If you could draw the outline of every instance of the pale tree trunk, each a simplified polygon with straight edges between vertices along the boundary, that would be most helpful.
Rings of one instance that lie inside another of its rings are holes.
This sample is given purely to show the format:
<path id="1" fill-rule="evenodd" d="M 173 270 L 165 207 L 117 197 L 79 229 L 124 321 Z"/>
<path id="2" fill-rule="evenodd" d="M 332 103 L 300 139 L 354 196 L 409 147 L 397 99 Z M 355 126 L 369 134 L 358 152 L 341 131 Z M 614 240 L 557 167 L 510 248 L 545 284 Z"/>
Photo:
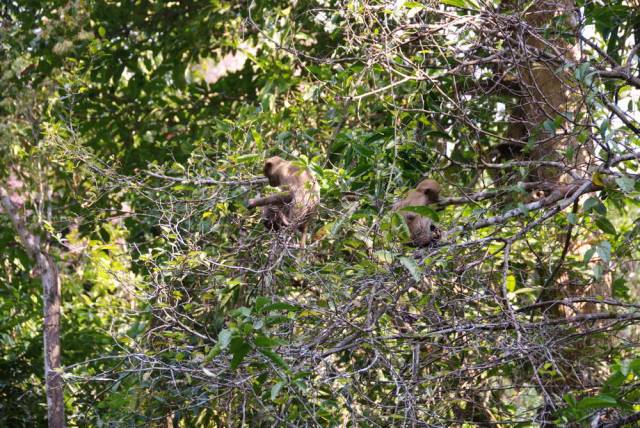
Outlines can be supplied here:
<path id="1" fill-rule="evenodd" d="M 26 251 L 35 262 L 41 278 L 43 291 L 44 324 L 43 328 L 44 344 L 44 366 L 47 404 L 48 426 L 52 428 L 65 428 L 64 403 L 64 397 L 61 362 L 60 325 L 61 293 L 58 270 L 51 256 L 44 251 L 39 237 L 30 231 L 20 210 L 13 202 L 11 196 L 5 187 L 0 186 L 0 203 L 3 209 L 4 213 L 8 215 L 18 235 L 20 242 Z"/>
<path id="2" fill-rule="evenodd" d="M 502 3 L 516 13 L 520 13 L 526 25 L 519 40 L 508 41 L 521 57 L 517 66 L 517 80 L 522 93 L 511 117 L 515 119 L 507 133 L 523 141 L 534 139 L 528 161 L 559 161 L 567 166 L 568 170 L 562 171 L 548 167 L 537 167 L 530 173 L 530 181 L 539 181 L 541 188 L 562 191 L 563 186 L 576 180 L 590 180 L 589 170 L 594 160 L 594 150 L 591 143 L 581 144 L 575 136 L 581 131 L 590 132 L 574 119 L 587 112 L 580 84 L 573 79 L 573 68 L 580 63 L 580 47 L 575 41 L 559 35 L 562 31 L 543 33 L 543 28 L 552 25 L 559 16 L 564 17 L 564 21 L 560 26 L 565 35 L 577 23 L 575 0 L 542 0 L 531 2 L 511 1 Z M 580 254 L 587 247 L 580 242 L 572 242 L 572 230 L 557 234 L 558 247 L 564 249 L 544 282 L 538 301 L 555 300 L 570 297 L 611 296 L 611 287 L 608 275 L 586 284 L 570 278 L 570 272 L 563 265 L 568 254 Z M 548 400 L 550 391 L 559 396 L 568 388 L 581 383 L 580 379 L 564 376 L 573 372 L 570 367 L 564 367 L 563 376 L 544 378 L 544 384 L 540 384 L 546 402 L 538 414 L 540 427 L 553 427 L 551 416 L 556 409 L 555 402 Z M 557 305 L 548 313 L 568 317 L 595 312 L 599 309 L 594 303 L 581 303 L 568 307 Z M 574 350 L 567 349 L 563 354 L 563 360 L 570 362 L 576 358 L 575 352 L 586 352 L 584 342 Z M 553 121 L 560 116 L 566 118 L 559 127 L 544 127 L 545 121 Z M 572 209 L 578 210 L 577 199 Z"/>
<path id="3" fill-rule="evenodd" d="M 518 65 L 518 81 L 524 94 L 520 99 L 515 115 L 522 118 L 513 124 L 508 132 L 522 139 L 536 137 L 536 142 L 530 154 L 530 160 L 561 161 L 571 168 L 572 175 L 547 167 L 537 167 L 530 178 L 541 182 L 541 187 L 558 188 L 574 180 L 589 179 L 589 169 L 594 159 L 594 150 L 591 143 L 580 144 L 576 138 L 581 125 L 572 120 L 587 112 L 580 86 L 572 77 L 572 69 L 562 71 L 564 65 L 578 66 L 580 59 L 579 46 L 560 36 L 536 34 L 532 31 L 522 38 L 516 52 L 528 52 L 523 58 L 529 58 Z M 575 2 L 571 0 L 542 0 L 533 2 L 523 14 L 524 21 L 533 29 L 539 29 L 548 25 L 560 16 L 565 18 L 564 29 L 570 31 L 570 26 L 577 23 Z M 596 281 L 588 286 L 576 285 L 559 265 L 544 284 L 555 289 L 544 291 L 545 296 L 554 298 L 597 296 L 607 297 L 611 294 L 609 277 Z M 570 232 L 559 234 L 558 239 L 560 248 L 567 246 L 565 253 L 581 253 L 586 249 L 585 245 L 570 242 Z M 557 311 L 566 316 L 597 311 L 597 306 L 591 303 L 581 303 L 572 308 L 558 307 Z M 543 127 L 544 122 L 564 115 L 569 118 L 552 134 Z M 510 1 L 511 8 L 517 13 L 522 2 Z M 569 150 L 574 153 L 572 159 L 565 156 Z"/>

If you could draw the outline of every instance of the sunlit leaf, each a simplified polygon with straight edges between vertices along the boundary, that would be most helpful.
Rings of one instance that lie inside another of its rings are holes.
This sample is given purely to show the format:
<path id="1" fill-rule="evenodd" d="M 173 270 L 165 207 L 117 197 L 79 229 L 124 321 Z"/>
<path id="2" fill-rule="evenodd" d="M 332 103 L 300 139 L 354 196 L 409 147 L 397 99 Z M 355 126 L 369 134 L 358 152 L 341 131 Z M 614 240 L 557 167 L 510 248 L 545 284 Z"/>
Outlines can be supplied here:
<path id="1" fill-rule="evenodd" d="M 415 281 L 420 281 L 422 277 L 420 270 L 413 258 L 405 257 L 400 257 L 399 259 L 400 263 L 404 266 L 411 275 Z"/>

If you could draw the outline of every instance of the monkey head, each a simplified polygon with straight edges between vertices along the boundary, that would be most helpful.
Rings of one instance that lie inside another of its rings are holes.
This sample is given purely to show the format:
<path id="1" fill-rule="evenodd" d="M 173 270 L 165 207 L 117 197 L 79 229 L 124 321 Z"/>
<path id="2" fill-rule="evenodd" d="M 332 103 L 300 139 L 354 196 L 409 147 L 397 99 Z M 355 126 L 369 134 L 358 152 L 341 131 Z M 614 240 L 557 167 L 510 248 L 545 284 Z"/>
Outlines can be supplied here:
<path id="1" fill-rule="evenodd" d="M 284 183 L 282 183 L 283 168 L 286 168 L 286 162 L 280 156 L 275 156 L 270 158 L 265 162 L 264 167 L 264 175 L 268 178 L 270 186 L 277 187 Z"/>
<path id="2" fill-rule="evenodd" d="M 418 247 L 423 247 L 436 240 L 440 239 L 441 234 L 440 230 L 434 222 L 429 218 L 424 217 L 416 213 L 410 212 L 403 212 L 402 214 L 408 227 L 410 232 L 411 244 Z"/>
<path id="3" fill-rule="evenodd" d="M 432 219 L 410 211 L 400 211 L 400 215 L 404 218 L 410 232 L 411 244 L 419 247 L 423 247 L 440 238 L 441 233 L 438 227 Z M 430 179 L 425 179 L 418 184 L 415 189 L 410 190 L 407 194 L 404 199 L 398 201 L 394 204 L 393 210 L 398 211 L 408 207 L 425 206 L 434 203 L 438 201 L 441 188 L 439 183 Z"/>
<path id="4" fill-rule="evenodd" d="M 436 181 L 431 179 L 424 179 L 417 185 L 415 190 L 420 193 L 424 194 L 427 198 L 426 203 L 433 203 L 438 201 L 441 188 L 440 184 Z"/>
<path id="5" fill-rule="evenodd" d="M 316 214 L 320 199 L 320 187 L 310 171 L 296 166 L 291 162 L 285 160 L 277 155 L 266 160 L 264 166 L 264 174 L 267 178 L 270 185 L 274 187 L 278 187 L 285 192 L 267 197 L 251 200 L 249 205 L 253 207 L 262 206 L 263 222 L 268 229 L 276 231 L 282 228 L 295 227 L 303 232 L 303 237 L 300 244 L 304 247 L 304 238 L 308 223 Z"/>

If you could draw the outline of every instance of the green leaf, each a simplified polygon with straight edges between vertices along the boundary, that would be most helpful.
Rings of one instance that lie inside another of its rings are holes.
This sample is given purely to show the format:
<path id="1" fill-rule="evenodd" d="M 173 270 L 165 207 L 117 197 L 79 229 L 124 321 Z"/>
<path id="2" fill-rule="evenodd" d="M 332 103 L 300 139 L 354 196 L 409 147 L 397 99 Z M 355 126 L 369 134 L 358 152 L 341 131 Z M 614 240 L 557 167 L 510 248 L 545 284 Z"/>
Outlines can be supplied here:
<path id="1" fill-rule="evenodd" d="M 594 208 L 599 202 L 599 200 L 598 199 L 594 197 L 590 197 L 584 202 L 583 206 L 583 210 L 586 212 L 587 212 Z"/>
<path id="2" fill-rule="evenodd" d="M 427 206 L 408 206 L 410 207 L 405 207 L 400 210 L 403 211 L 407 211 L 416 213 L 424 217 L 428 217 L 435 221 L 438 221 L 438 216 L 437 212 L 433 209 Z"/>
<path id="3" fill-rule="evenodd" d="M 405 8 L 412 9 L 417 8 L 424 9 L 425 7 L 424 5 L 418 2 L 412 1 L 410 1 L 403 4 L 404 9 Z"/>
<path id="4" fill-rule="evenodd" d="M 219 332 L 218 337 L 218 341 L 217 343 L 219 347 L 223 350 L 227 348 L 231 340 L 232 336 L 232 331 L 228 329 L 224 329 Z"/>
<path id="5" fill-rule="evenodd" d="M 464 0 L 441 0 L 441 3 L 447 5 L 463 8 L 465 7 L 465 3 Z"/>
<path id="6" fill-rule="evenodd" d="M 520 288 L 514 291 L 513 293 L 514 295 L 523 294 L 535 294 L 535 293 L 540 290 L 538 288 L 530 287 L 523 287 L 525 288 Z"/>
<path id="7" fill-rule="evenodd" d="M 405 257 L 400 257 L 399 259 L 400 263 L 404 266 L 411 275 L 415 281 L 420 281 L 422 277 L 421 271 L 413 258 Z"/>
<path id="8" fill-rule="evenodd" d="M 628 359 L 624 359 L 620 364 L 620 372 L 626 377 L 631 371 L 631 365 L 630 367 L 631 361 Z"/>
<path id="9" fill-rule="evenodd" d="M 291 321 L 291 319 L 286 316 L 274 316 L 266 317 L 265 320 L 266 325 L 269 326 L 285 323 Z"/>
<path id="10" fill-rule="evenodd" d="M 251 309 L 246 307 L 240 307 L 233 311 L 233 315 L 237 317 L 238 316 L 242 316 L 247 317 L 251 315 Z"/>
<path id="11" fill-rule="evenodd" d="M 257 347 L 266 348 L 277 346 L 281 344 L 279 340 L 271 338 L 268 337 L 263 335 L 259 335 L 253 340 Z"/>
<path id="12" fill-rule="evenodd" d="M 220 354 L 221 350 L 220 346 L 215 346 L 211 348 L 211 350 L 205 355 L 204 362 L 206 363 L 211 362 L 216 356 Z"/>
<path id="13" fill-rule="evenodd" d="M 407 225 L 402 216 L 398 212 L 394 212 L 391 217 L 391 226 L 395 229 L 394 234 L 399 234 L 399 238 L 403 239 L 409 237 L 410 232 Z"/>
<path id="14" fill-rule="evenodd" d="M 575 72 L 575 76 L 577 80 L 583 80 L 585 77 L 590 67 L 590 63 L 589 62 L 585 62 L 576 67 Z"/>
<path id="15" fill-rule="evenodd" d="M 626 284 L 626 279 L 623 277 L 619 277 L 614 280 L 612 284 L 613 297 L 620 298 L 628 298 L 629 288 Z"/>
<path id="16" fill-rule="evenodd" d="M 607 241 L 602 241 L 597 245 L 596 249 L 597 253 L 605 263 L 609 263 L 611 259 L 611 244 Z"/>
<path id="17" fill-rule="evenodd" d="M 575 397 L 571 394 L 568 393 L 563 395 L 563 400 L 572 407 L 576 407 L 575 406 L 577 403 L 577 401 Z"/>
<path id="18" fill-rule="evenodd" d="M 239 338 L 232 339 L 230 350 L 233 356 L 230 366 L 233 369 L 237 368 L 243 360 L 246 355 L 251 351 L 251 347 L 248 343 L 243 340 Z"/>
<path id="19" fill-rule="evenodd" d="M 586 251 L 583 257 L 583 262 L 586 266 L 588 264 L 595 253 L 596 251 L 596 247 L 591 247 L 590 249 Z"/>
<path id="20" fill-rule="evenodd" d="M 636 375 L 640 375 L 640 358 L 637 358 L 632 361 L 629 366 L 636 374 Z"/>
<path id="21" fill-rule="evenodd" d="M 270 396 L 272 401 L 274 401 L 277 397 L 280 391 L 284 385 L 284 383 L 285 382 L 281 381 L 273 385 L 270 391 Z"/>
<path id="22" fill-rule="evenodd" d="M 378 250 L 373 253 L 374 256 L 377 261 L 381 263 L 391 264 L 392 263 L 394 258 L 394 254 L 392 252 L 384 250 Z"/>
<path id="23" fill-rule="evenodd" d="M 302 309 L 300 307 L 295 305 L 284 302 L 274 302 L 274 303 L 267 305 L 263 308 L 263 312 L 266 313 L 274 311 L 285 311 L 294 312 L 299 311 Z"/>
<path id="24" fill-rule="evenodd" d="M 604 232 L 608 234 L 615 235 L 617 234 L 616 230 L 612 223 L 605 217 L 603 216 L 599 216 L 596 220 L 596 225 Z"/>
<path id="25" fill-rule="evenodd" d="M 599 128 L 599 131 L 603 139 L 606 139 L 606 137 L 609 127 L 609 120 L 605 118 L 602 122 Z"/>
<path id="26" fill-rule="evenodd" d="M 555 122 L 549 119 L 547 119 L 543 124 L 543 128 L 548 134 L 552 134 L 552 135 L 556 133 L 556 129 Z"/>
<path id="27" fill-rule="evenodd" d="M 279 355 L 273 351 L 268 349 L 259 349 L 259 352 L 265 356 L 275 364 L 280 367 L 287 370 L 289 368 L 283 358 Z"/>
<path id="28" fill-rule="evenodd" d="M 634 191 L 635 189 L 635 180 L 632 178 L 624 176 L 620 177 L 615 178 L 615 181 L 623 192 L 626 193 L 630 193 Z"/>
<path id="29" fill-rule="evenodd" d="M 264 306 L 269 304 L 271 303 L 271 299 L 267 297 L 263 296 L 258 296 L 255 301 L 254 306 L 255 312 L 258 313 L 263 312 L 262 310 Z"/>
<path id="30" fill-rule="evenodd" d="M 593 210 L 603 215 L 607 214 L 606 213 L 606 208 L 599 199 L 600 198 L 595 197 L 591 197 L 587 199 L 583 205 L 583 208 L 585 212 L 589 212 L 589 211 Z"/>
<path id="31" fill-rule="evenodd" d="M 478 6 L 473 2 L 469 0 L 441 0 L 441 3 L 447 5 L 460 8 L 467 9 L 478 9 Z"/>
<path id="32" fill-rule="evenodd" d="M 260 159 L 260 155 L 254 154 L 244 154 L 246 155 L 241 155 L 236 157 L 236 161 L 239 163 L 245 164 L 249 163 L 253 163 L 257 160 Z"/>
<path id="33" fill-rule="evenodd" d="M 620 371 L 615 372 L 607 379 L 605 383 L 606 387 L 606 391 L 602 392 L 608 392 L 615 393 L 617 396 L 619 387 L 623 384 L 626 377 L 628 373 L 623 373 L 623 370 L 625 370 L 625 364 L 628 370 L 628 360 L 622 362 L 620 367 Z"/>
<path id="34" fill-rule="evenodd" d="M 564 116 L 560 115 L 559 115 L 555 117 L 553 122 L 556 129 L 557 129 L 562 126 L 562 125 L 565 121 L 565 120 Z"/>
<path id="35" fill-rule="evenodd" d="M 587 409 L 596 409 L 614 407 L 618 407 L 618 403 L 615 398 L 604 394 L 600 394 L 593 397 L 587 397 L 579 401 L 576 406 L 577 408 L 586 410 Z"/>

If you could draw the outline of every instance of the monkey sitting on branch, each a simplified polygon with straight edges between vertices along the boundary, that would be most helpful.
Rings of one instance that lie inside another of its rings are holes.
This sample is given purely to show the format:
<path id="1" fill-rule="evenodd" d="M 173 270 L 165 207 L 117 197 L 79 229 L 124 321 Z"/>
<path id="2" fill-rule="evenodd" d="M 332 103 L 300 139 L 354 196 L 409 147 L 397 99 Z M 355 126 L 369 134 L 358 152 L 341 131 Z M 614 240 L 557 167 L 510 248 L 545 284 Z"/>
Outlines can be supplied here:
<path id="1" fill-rule="evenodd" d="M 415 211 L 405 210 L 405 208 L 426 206 L 438 202 L 441 188 L 438 182 L 430 179 L 425 179 L 419 183 L 415 189 L 410 190 L 405 198 L 395 203 L 392 208 L 395 211 L 400 211 L 400 215 L 404 218 L 410 232 L 411 244 L 418 247 L 423 247 L 441 238 L 441 231 L 432 219 L 421 215 Z"/>
<path id="2" fill-rule="evenodd" d="M 308 223 L 316 213 L 320 200 L 318 183 L 311 173 L 307 169 L 302 169 L 275 155 L 266 161 L 264 167 L 264 174 L 268 179 L 270 186 L 278 187 L 285 192 L 265 197 L 248 200 L 248 208 L 262 207 L 262 221 L 269 230 L 276 231 L 285 228 L 297 229 L 301 231 L 302 235 L 300 246 L 304 247 Z"/>

